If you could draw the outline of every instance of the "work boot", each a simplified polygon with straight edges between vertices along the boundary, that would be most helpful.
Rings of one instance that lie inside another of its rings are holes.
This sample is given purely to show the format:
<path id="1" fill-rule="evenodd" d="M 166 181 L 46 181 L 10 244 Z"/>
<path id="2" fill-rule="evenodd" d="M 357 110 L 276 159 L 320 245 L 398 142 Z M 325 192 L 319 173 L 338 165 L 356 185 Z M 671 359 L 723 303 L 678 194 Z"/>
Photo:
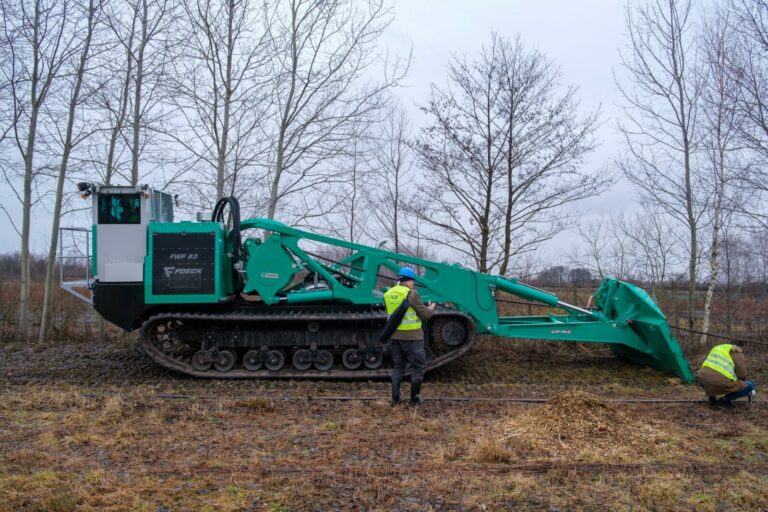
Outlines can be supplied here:
<path id="1" fill-rule="evenodd" d="M 393 381 L 392 385 L 391 396 L 391 406 L 395 406 L 399 404 L 401 399 L 400 390 L 400 382 L 394 383 Z"/>
<path id="2" fill-rule="evenodd" d="M 716 401 L 715 406 L 717 408 L 725 410 L 734 409 L 736 407 L 733 401 L 729 400 L 727 400 L 723 398 Z"/>
<path id="3" fill-rule="evenodd" d="M 423 400 L 421 396 L 421 381 L 416 383 L 412 383 L 411 386 L 410 404 L 416 406 L 422 404 Z"/>

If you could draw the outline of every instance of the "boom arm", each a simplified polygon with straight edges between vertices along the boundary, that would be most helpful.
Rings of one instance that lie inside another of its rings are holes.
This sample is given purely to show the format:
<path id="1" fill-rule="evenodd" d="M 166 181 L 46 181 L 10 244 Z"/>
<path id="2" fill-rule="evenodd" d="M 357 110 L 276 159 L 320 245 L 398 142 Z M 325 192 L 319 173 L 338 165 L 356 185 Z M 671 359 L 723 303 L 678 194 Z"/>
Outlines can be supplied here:
<path id="1" fill-rule="evenodd" d="M 349 242 L 292 228 L 276 221 L 264 219 L 249 219 L 242 222 L 240 230 L 261 229 L 269 234 L 263 241 L 257 238 L 246 239 L 242 245 L 246 260 L 242 292 L 258 294 L 265 303 L 321 303 L 330 301 L 363 304 L 382 303 L 382 292 L 377 287 L 378 278 L 383 270 L 394 276 L 404 265 L 420 267 L 423 274 L 415 279 L 425 300 L 453 305 L 473 318 L 477 332 L 512 338 L 605 343 L 610 345 L 615 354 L 629 360 L 678 375 L 684 382 L 691 383 L 695 379 L 677 341 L 672 335 L 666 318 L 647 293 L 631 284 L 608 278 L 604 281 L 595 294 L 595 307 L 584 309 L 564 302 L 551 293 L 503 277 L 483 274 L 455 265 L 440 263 Z M 495 296 L 498 290 L 528 300 L 561 309 L 564 315 L 510 317 L 499 316 Z M 311 253 L 300 245 L 302 239 L 348 250 L 352 253 L 337 263 Z M 305 270 L 318 276 L 318 286 L 293 285 L 297 273 Z"/>

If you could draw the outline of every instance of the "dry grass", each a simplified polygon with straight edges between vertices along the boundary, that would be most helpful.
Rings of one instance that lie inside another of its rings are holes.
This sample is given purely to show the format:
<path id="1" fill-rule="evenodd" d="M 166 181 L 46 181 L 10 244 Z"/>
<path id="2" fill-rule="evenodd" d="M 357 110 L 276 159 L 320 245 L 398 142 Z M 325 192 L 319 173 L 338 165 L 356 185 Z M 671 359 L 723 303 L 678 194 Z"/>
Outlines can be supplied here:
<path id="1" fill-rule="evenodd" d="M 596 394 L 565 392 L 544 405 L 450 402 L 428 402 L 420 408 L 388 406 L 386 382 L 238 382 L 200 381 L 162 374 L 162 378 L 148 377 L 142 365 L 134 369 L 129 358 L 115 368 L 105 351 L 105 366 L 115 378 L 78 381 L 94 371 L 84 363 L 75 373 L 57 373 L 27 362 L 48 379 L 31 384 L 8 379 L 0 388 L 0 430 L 0 511 L 87 510 L 230 510 L 234 511 L 323 510 L 710 510 L 761 510 L 768 507 L 768 413 L 762 402 L 730 413 L 697 406 L 609 405 L 595 397 L 700 396 L 695 388 L 670 384 L 665 376 L 632 367 L 589 363 L 531 362 L 521 369 L 515 345 L 506 345 L 490 365 L 480 366 L 488 341 L 451 370 L 455 373 L 431 378 L 425 386 L 425 396 L 554 396 L 570 388 L 587 388 Z M 357 394 L 382 396 L 382 400 L 361 402 L 281 401 L 279 395 Z M 13 376 L 27 359 L 9 354 L 14 366 L 0 361 L 0 374 Z M 160 394 L 197 395 L 200 399 L 162 400 Z M 70 350 L 47 352 L 44 362 L 62 354 L 71 362 Z M 753 371 L 763 376 L 768 365 L 758 362 Z M 114 349 L 123 358 L 127 351 Z"/>
<path id="2" fill-rule="evenodd" d="M 514 442 L 521 436 L 504 437 L 512 421 L 520 428 L 535 420 L 543 433 L 552 431 L 564 409 L 562 397 L 545 406 L 462 404 L 428 404 L 420 409 L 391 408 L 384 403 L 261 402 L 256 400 L 186 401 L 148 400 L 135 390 L 85 400 L 75 392 L 38 388 L 24 396 L 7 389 L 1 398 L 15 406 L 0 410 L 0 422 L 14 422 L 14 430 L 0 433 L 0 510 L 158 510 L 161 506 L 171 510 L 426 510 L 579 509 L 610 508 L 708 510 L 726 502 L 742 510 L 767 507 L 765 474 L 734 474 L 726 483 L 702 487 L 701 478 L 719 482 L 721 476 L 691 473 L 681 466 L 680 474 L 652 466 L 634 473 L 610 469 L 610 465 L 625 462 L 608 449 L 598 459 L 609 465 L 603 470 L 582 470 L 562 464 L 576 461 L 585 437 L 623 442 L 604 420 L 611 417 L 634 442 L 653 441 L 659 433 L 644 439 L 645 430 L 632 430 L 637 422 L 645 422 L 649 412 L 608 407 L 591 397 L 593 425 L 581 424 L 584 407 L 571 410 L 569 449 L 554 451 L 546 444 Z M 743 449 L 754 450 L 753 467 L 767 459 L 768 443 L 762 428 L 744 429 L 722 424 L 716 438 L 724 444 L 719 447 L 705 437 L 690 453 L 675 452 L 672 463 L 690 462 L 704 464 L 708 457 L 734 461 L 734 468 L 744 464 Z M 636 461 L 658 463 L 666 460 L 646 453 L 654 445 L 642 444 Z M 541 441 L 532 424 L 526 436 Z"/>
<path id="3" fill-rule="evenodd" d="M 481 463 L 506 463 L 510 462 L 515 458 L 513 452 L 507 448 L 506 444 L 502 440 L 495 437 L 487 436 L 482 436 L 471 447 L 469 453 L 471 460 Z"/>

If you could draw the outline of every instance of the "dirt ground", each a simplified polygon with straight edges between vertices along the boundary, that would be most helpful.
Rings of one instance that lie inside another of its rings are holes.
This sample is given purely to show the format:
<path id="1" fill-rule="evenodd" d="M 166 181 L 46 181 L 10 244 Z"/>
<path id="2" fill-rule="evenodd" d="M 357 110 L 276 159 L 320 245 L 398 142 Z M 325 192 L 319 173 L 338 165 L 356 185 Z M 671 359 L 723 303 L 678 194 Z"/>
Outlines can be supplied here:
<path id="1" fill-rule="evenodd" d="M 418 408 L 388 406 L 388 382 L 246 381 L 196 380 L 173 374 L 157 366 L 128 342 L 112 343 L 96 349 L 84 343 L 59 343 L 51 347 L 4 345 L 0 354 L 0 511 L 121 510 L 149 511 L 226 510 L 250 511 L 337 510 L 768 510 L 768 408 L 762 399 L 730 411 L 712 410 L 703 403 L 613 402 L 622 399 L 704 400 L 700 390 L 652 370 L 622 363 L 598 349 L 534 350 L 528 345 L 485 338 L 463 358 L 429 374 L 425 387 L 426 404 Z M 752 354 L 750 368 L 761 398 L 761 383 L 768 382 L 768 357 Z M 509 402 L 509 398 L 550 399 L 547 403 Z M 471 397 L 484 399 L 475 401 L 445 400 Z M 317 397 L 358 398 L 322 400 Z"/>

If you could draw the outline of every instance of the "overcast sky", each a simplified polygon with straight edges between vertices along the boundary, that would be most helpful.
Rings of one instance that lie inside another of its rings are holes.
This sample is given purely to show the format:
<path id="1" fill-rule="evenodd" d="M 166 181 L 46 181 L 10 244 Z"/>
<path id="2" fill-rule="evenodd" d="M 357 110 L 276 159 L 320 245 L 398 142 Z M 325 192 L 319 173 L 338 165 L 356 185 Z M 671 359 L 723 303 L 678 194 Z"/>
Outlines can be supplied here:
<path id="1" fill-rule="evenodd" d="M 430 83 L 445 84 L 445 68 L 452 54 L 472 54 L 489 41 L 491 31 L 512 39 L 519 34 L 524 45 L 539 49 L 561 67 L 563 83 L 579 86 L 578 96 L 585 113 L 601 105 L 603 125 L 597 134 L 601 145 L 586 164 L 596 172 L 601 172 L 618 153 L 621 141 L 615 129 L 619 99 L 613 76 L 619 64 L 619 47 L 624 44 L 624 2 L 619 0 L 591 0 L 585 1 L 563 0 L 478 0 L 472 1 L 448 0 L 395 0 L 394 5 L 396 17 L 383 42 L 392 52 L 405 55 L 412 46 L 414 61 L 404 87 L 399 93 L 405 105 L 412 109 L 415 125 L 420 121 L 417 105 L 424 103 L 428 96 Z M 633 196 L 627 185 L 617 185 L 611 192 L 579 204 L 588 216 L 630 207 Z M 39 207 L 35 212 L 31 245 L 34 253 L 46 252 L 50 226 L 50 214 Z M 20 240 L 4 218 L 0 218 L 0 252 L 19 250 Z M 570 248 L 575 240 L 574 233 L 565 233 L 549 244 L 546 251 L 554 257 Z M 8 207 L 20 225 L 20 207 L 5 186 L 0 188 L 2 203 Z"/>

